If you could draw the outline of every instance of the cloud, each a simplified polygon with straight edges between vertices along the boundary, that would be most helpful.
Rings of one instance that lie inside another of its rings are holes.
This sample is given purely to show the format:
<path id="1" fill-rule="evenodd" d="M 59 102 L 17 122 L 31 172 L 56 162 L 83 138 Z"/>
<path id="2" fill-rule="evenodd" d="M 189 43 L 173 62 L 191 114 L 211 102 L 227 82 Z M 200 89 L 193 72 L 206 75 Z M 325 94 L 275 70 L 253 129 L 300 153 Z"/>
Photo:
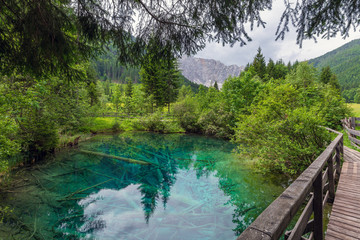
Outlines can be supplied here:
<path id="1" fill-rule="evenodd" d="M 205 49 L 196 54 L 195 57 L 208 58 L 218 60 L 228 65 L 234 64 L 243 66 L 252 61 L 257 51 L 258 47 L 261 47 L 263 54 L 268 62 L 269 57 L 274 60 L 282 59 L 286 63 L 289 61 L 293 62 L 297 60 L 301 61 L 311 59 L 322 55 L 332 50 L 337 48 L 354 39 L 360 38 L 360 32 L 352 32 L 349 37 L 345 40 L 340 36 L 328 40 L 326 39 L 317 39 L 317 43 L 313 40 L 305 40 L 301 49 L 296 43 L 296 29 L 291 29 L 285 36 L 284 40 L 275 41 L 275 33 L 282 13 L 284 8 L 282 0 L 275 0 L 273 4 L 273 9 L 262 14 L 263 19 L 267 23 L 265 29 L 261 27 L 248 32 L 253 41 L 242 47 L 240 47 L 240 43 L 236 44 L 232 47 L 228 46 L 222 46 L 222 44 L 212 43 L 208 43 Z"/>

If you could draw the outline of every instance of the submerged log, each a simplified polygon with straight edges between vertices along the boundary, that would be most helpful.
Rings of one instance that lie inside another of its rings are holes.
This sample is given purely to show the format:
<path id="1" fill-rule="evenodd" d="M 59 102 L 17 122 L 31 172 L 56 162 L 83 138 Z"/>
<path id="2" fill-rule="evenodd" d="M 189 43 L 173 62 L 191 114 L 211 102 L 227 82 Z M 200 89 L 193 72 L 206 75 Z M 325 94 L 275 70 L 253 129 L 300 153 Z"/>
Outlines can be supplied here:
<path id="1" fill-rule="evenodd" d="M 144 165 L 148 165 L 152 164 L 150 162 L 146 162 L 141 160 L 138 160 L 127 158 L 111 155 L 106 154 L 97 152 L 90 151 L 84 150 L 79 150 L 80 152 L 93 155 L 104 157 L 116 159 L 124 161 L 131 163 L 134 163 Z"/>

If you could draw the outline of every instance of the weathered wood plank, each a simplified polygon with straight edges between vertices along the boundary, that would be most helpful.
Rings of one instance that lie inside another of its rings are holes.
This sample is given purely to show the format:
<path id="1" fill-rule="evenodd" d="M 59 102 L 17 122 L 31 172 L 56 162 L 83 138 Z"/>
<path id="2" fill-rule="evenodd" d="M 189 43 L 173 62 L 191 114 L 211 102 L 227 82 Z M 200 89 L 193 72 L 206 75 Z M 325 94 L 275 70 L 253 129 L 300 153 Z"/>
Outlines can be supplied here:
<path id="1" fill-rule="evenodd" d="M 338 232 L 343 233 L 344 237 L 343 239 L 346 239 L 348 237 L 355 238 L 353 239 L 358 239 L 360 238 L 359 233 L 355 232 L 352 231 L 347 228 L 346 227 L 346 231 L 345 229 L 346 225 L 345 225 L 341 227 L 340 227 L 336 225 L 333 224 L 327 227 L 329 228 L 327 229 L 332 230 Z"/>
<path id="2" fill-rule="evenodd" d="M 335 238 L 342 239 L 360 239 L 360 207 L 359 209 L 360 201 L 360 163 L 344 162 L 339 181 L 338 188 L 336 192 L 335 199 L 331 214 L 325 239 L 330 240 Z M 344 155 L 351 156 L 356 156 L 356 158 L 360 156 L 360 152 L 353 151 L 353 150 L 349 153 L 348 149 L 344 147 Z"/>
<path id="3" fill-rule="evenodd" d="M 346 126 L 344 126 L 345 130 L 352 135 L 359 136 L 360 136 L 360 131 L 359 131 L 352 129 L 351 129 Z"/>
<path id="4" fill-rule="evenodd" d="M 342 239 L 332 236 L 329 234 L 328 233 L 326 239 L 331 240 L 342 240 Z"/>
<path id="5" fill-rule="evenodd" d="M 334 223 L 335 222 L 341 222 L 348 225 L 355 227 L 360 229 L 360 223 L 358 223 L 354 221 L 350 220 L 346 218 L 344 218 L 340 216 L 334 215 L 332 219 Z"/>
<path id="6" fill-rule="evenodd" d="M 333 215 L 341 219 L 344 219 L 353 223 L 357 224 L 357 220 L 359 220 L 355 217 L 350 216 L 343 214 L 341 213 L 343 212 L 335 212 L 335 211 L 331 213 L 330 222 L 329 220 L 329 225 L 331 224 L 332 218 Z"/>
<path id="7" fill-rule="evenodd" d="M 292 231 L 288 239 L 290 240 L 295 239 L 300 239 L 303 234 L 304 231 L 307 226 L 309 219 L 312 214 L 313 210 L 313 202 L 314 198 L 313 195 L 307 204 L 298 221 Z"/>

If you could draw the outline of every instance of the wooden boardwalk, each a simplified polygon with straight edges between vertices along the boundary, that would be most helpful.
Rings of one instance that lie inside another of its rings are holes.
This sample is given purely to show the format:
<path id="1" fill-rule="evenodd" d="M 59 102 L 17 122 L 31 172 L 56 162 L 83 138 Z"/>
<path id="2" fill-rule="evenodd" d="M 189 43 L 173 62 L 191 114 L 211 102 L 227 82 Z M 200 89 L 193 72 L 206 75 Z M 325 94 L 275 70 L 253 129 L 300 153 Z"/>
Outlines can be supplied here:
<path id="1" fill-rule="evenodd" d="M 360 152 L 348 148 L 344 146 L 344 161 L 340 176 L 340 180 L 338 185 L 332 210 L 325 238 L 327 240 L 347 240 L 360 239 Z"/>

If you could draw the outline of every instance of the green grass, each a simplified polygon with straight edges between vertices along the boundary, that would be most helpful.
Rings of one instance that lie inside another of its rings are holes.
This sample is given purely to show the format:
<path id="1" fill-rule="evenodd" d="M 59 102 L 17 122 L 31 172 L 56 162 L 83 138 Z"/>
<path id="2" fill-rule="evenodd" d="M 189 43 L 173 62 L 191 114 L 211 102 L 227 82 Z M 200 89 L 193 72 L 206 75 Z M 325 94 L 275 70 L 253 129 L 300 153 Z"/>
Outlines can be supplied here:
<path id="1" fill-rule="evenodd" d="M 352 109 L 353 113 L 353 117 L 360 117 L 360 104 L 354 103 L 348 103 L 348 106 Z"/>
<path id="2" fill-rule="evenodd" d="M 145 119 L 137 118 L 128 118 L 122 119 L 124 118 L 108 117 L 96 117 L 94 118 L 89 118 L 87 125 L 83 127 L 82 132 L 105 133 L 114 132 L 114 124 L 118 123 L 116 130 L 119 131 L 145 131 L 147 130 L 144 125 L 144 120 L 146 120 L 146 116 Z M 171 119 L 164 119 L 163 122 L 165 125 L 165 132 L 167 133 L 184 132 L 184 130 L 179 126 L 177 122 Z"/>

